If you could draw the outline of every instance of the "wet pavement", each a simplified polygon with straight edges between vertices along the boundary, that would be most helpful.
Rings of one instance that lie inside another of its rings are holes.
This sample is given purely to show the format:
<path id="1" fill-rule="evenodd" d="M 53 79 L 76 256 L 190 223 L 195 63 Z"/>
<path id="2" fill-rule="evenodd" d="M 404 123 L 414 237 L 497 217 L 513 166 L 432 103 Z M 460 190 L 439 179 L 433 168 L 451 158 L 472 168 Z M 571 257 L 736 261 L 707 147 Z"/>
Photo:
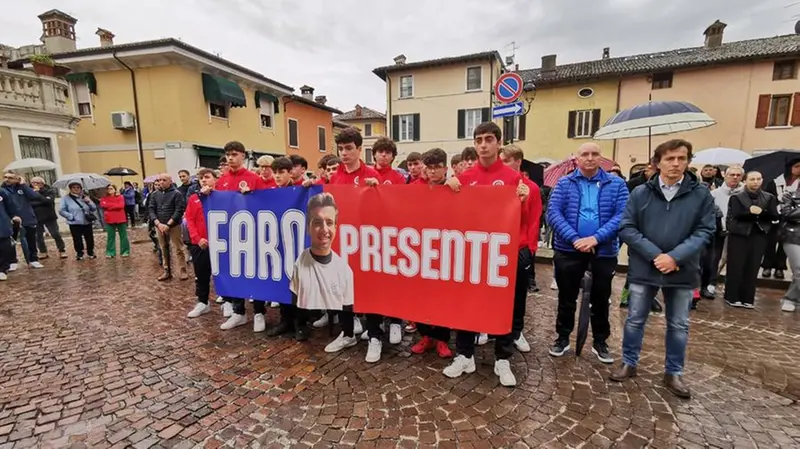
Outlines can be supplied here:
<path id="1" fill-rule="evenodd" d="M 726 308 L 721 300 L 705 301 L 692 313 L 686 378 L 693 390 L 693 400 L 679 400 L 662 388 L 664 317 L 656 314 L 649 322 L 638 378 L 621 385 L 606 381 L 611 368 L 598 362 L 589 351 L 556 359 L 546 353 L 553 336 L 556 303 L 548 265 L 537 266 L 542 293 L 530 297 L 526 333 L 534 351 L 511 358 L 519 385 L 513 389 L 501 387 L 492 371 L 491 344 L 477 351 L 478 372 L 453 380 L 440 374 L 446 363 L 434 355 L 412 356 L 408 350 L 415 336 L 407 334 L 400 346 L 384 345 L 383 361 L 373 365 L 364 363 L 365 343 L 338 354 L 325 354 L 323 348 L 330 339 L 327 330 L 317 330 L 307 344 L 252 333 L 252 323 L 229 332 L 220 331 L 221 309 L 215 305 L 212 313 L 191 321 L 184 317 L 193 305 L 191 281 L 154 282 L 160 272 L 150 244 L 134 244 L 131 259 L 46 260 L 44 270 L 30 271 L 24 266 L 0 286 L 4 306 L 0 311 L 0 449 L 33 447 L 52 448 L 244 447 L 265 448 L 293 447 L 424 448 L 626 447 L 687 448 L 800 447 L 800 322 L 798 315 L 780 312 L 779 291 L 761 290 L 755 311 Z M 612 306 L 611 350 L 618 359 L 625 311 Z M 268 321 L 277 322 L 277 309 L 270 309 Z M 615 280 L 616 297 L 625 279 Z"/>

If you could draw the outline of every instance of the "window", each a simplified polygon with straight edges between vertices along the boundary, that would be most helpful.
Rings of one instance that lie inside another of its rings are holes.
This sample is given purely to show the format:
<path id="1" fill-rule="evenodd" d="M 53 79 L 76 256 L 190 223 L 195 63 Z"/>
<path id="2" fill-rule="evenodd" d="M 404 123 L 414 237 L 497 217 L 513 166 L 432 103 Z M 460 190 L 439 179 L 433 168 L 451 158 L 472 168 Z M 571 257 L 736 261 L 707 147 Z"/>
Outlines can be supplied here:
<path id="1" fill-rule="evenodd" d="M 482 67 L 468 67 L 467 71 L 466 91 L 481 90 L 482 88 Z"/>
<path id="2" fill-rule="evenodd" d="M 472 139 L 474 130 L 482 121 L 482 109 L 466 109 L 465 112 L 465 119 L 464 138 Z"/>
<path id="3" fill-rule="evenodd" d="M 583 88 L 578 91 L 578 96 L 581 98 L 588 98 L 592 96 L 594 92 L 592 88 L 586 87 L 587 88 Z"/>
<path id="4" fill-rule="evenodd" d="M 50 138 L 44 137 L 27 136 L 19 135 L 20 153 L 21 159 L 30 158 L 36 158 L 43 159 L 55 162 Z M 56 181 L 57 177 L 56 170 L 46 170 L 42 171 L 28 171 L 24 174 L 29 181 L 33 176 L 38 176 L 44 179 L 46 184 L 51 185 Z"/>
<path id="5" fill-rule="evenodd" d="M 792 96 L 790 95 L 774 95 L 771 99 L 769 117 L 768 126 L 772 127 L 775 126 L 788 126 L 789 124 L 790 108 Z"/>
<path id="6" fill-rule="evenodd" d="M 372 135 L 372 124 L 365 124 L 364 127 L 364 137 L 371 137 Z"/>
<path id="7" fill-rule="evenodd" d="M 288 119 L 289 146 L 293 148 L 299 148 L 298 120 L 294 119 Z"/>
<path id="8" fill-rule="evenodd" d="M 372 149 L 371 147 L 365 149 L 365 160 L 366 164 L 373 164 L 374 162 Z"/>
<path id="9" fill-rule="evenodd" d="M 273 115 L 274 107 L 271 102 L 267 102 L 259 108 L 260 123 L 261 128 L 273 128 Z"/>
<path id="10" fill-rule="evenodd" d="M 75 88 L 77 108 L 77 112 L 80 117 L 91 117 L 92 115 L 91 94 L 86 83 L 84 82 L 80 82 L 75 84 Z"/>
<path id="11" fill-rule="evenodd" d="M 652 89 L 664 89 L 672 87 L 673 79 L 673 72 L 665 72 L 663 73 L 657 73 L 652 76 Z"/>
<path id="12" fill-rule="evenodd" d="M 319 151 L 322 152 L 326 152 L 327 150 L 326 145 L 327 147 L 326 131 L 325 127 L 321 126 L 318 126 L 318 135 Z"/>
<path id="13" fill-rule="evenodd" d="M 219 118 L 224 119 L 228 119 L 228 110 L 225 104 L 213 103 L 209 102 L 209 113 L 211 117 Z"/>
<path id="14" fill-rule="evenodd" d="M 774 63 L 773 76 L 773 80 L 779 80 L 796 79 L 796 61 L 791 61 L 778 61 Z"/>
<path id="15" fill-rule="evenodd" d="M 505 118 L 503 122 L 503 129 L 504 145 L 516 141 L 525 140 L 526 128 L 526 116 L 524 115 Z"/>
<path id="16" fill-rule="evenodd" d="M 414 123 L 413 114 L 407 114 L 405 115 L 399 115 L 399 141 L 412 141 L 414 134 Z"/>
<path id="17" fill-rule="evenodd" d="M 400 76 L 400 93 L 399 98 L 408 98 L 413 97 L 413 78 L 410 74 L 406 76 Z"/>
<path id="18" fill-rule="evenodd" d="M 568 128 L 567 132 L 568 138 L 591 138 L 600 126 L 600 109 L 591 109 L 589 110 L 580 110 L 570 111 L 568 117 Z"/>

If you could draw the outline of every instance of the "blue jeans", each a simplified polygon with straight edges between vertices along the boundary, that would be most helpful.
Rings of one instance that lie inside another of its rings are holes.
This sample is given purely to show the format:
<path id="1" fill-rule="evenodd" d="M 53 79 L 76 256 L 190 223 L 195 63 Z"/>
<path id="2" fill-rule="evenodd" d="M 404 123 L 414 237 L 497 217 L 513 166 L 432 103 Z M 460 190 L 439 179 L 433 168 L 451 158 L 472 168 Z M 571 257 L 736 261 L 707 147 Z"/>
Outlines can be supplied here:
<path id="1" fill-rule="evenodd" d="M 665 299 L 664 303 L 667 326 L 665 341 L 665 373 L 671 375 L 682 375 L 684 366 L 686 349 L 688 338 L 688 327 L 689 312 L 693 295 L 693 290 L 688 288 L 663 287 L 662 291 Z M 644 328 L 651 309 L 651 303 L 660 288 L 653 286 L 631 283 L 629 289 L 628 315 L 625 324 L 623 340 L 623 362 L 629 366 L 636 367 L 638 363 L 644 335 Z"/>

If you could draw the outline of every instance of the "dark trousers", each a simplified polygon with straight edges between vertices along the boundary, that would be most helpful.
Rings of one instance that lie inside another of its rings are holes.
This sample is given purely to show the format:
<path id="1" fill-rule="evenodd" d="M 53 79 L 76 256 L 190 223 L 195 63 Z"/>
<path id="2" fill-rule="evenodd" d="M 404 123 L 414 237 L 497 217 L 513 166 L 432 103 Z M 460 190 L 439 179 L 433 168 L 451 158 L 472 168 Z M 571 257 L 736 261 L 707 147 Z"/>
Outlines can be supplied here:
<path id="1" fill-rule="evenodd" d="M 23 226 L 21 230 L 22 238 L 24 238 L 27 247 L 26 258 L 27 262 L 30 263 L 38 261 L 37 243 L 36 240 L 37 229 L 36 225 L 32 226 Z"/>
<path id="2" fill-rule="evenodd" d="M 46 223 L 38 223 L 36 230 L 36 240 L 39 252 L 42 253 L 47 253 L 47 248 L 44 236 L 45 228 L 54 240 L 59 253 L 62 253 L 66 251 L 65 244 L 60 232 L 57 221 L 51 221 Z"/>
<path id="3" fill-rule="evenodd" d="M 773 225 L 771 230 L 767 235 L 767 241 L 765 250 L 763 254 L 763 261 L 760 268 L 774 270 L 787 270 L 787 260 L 782 245 L 778 240 L 778 225 Z M 730 246 L 728 249 L 730 255 Z"/>
<path id="4" fill-rule="evenodd" d="M 531 258 L 532 258 L 528 271 L 529 279 L 529 286 L 535 286 L 536 284 L 536 279 L 535 262 L 534 257 L 535 259 L 535 254 L 531 254 Z"/>
<path id="5" fill-rule="evenodd" d="M 339 321 L 342 331 L 346 337 L 354 337 L 354 324 L 355 314 L 352 306 L 343 306 L 343 310 L 339 312 L 330 312 L 332 313 L 329 319 L 333 320 L 333 313 L 338 313 Z"/>
<path id="6" fill-rule="evenodd" d="M 366 327 L 368 334 L 370 338 L 382 339 L 384 332 L 381 328 L 381 324 L 383 324 L 385 318 L 387 318 L 382 315 L 374 314 L 366 314 Z M 389 318 L 390 324 L 401 324 L 402 320 L 395 318 Z M 340 320 L 341 323 L 341 317 Z"/>
<path id="7" fill-rule="evenodd" d="M 524 322 L 527 304 L 527 291 L 531 284 L 531 279 L 529 276 L 534 267 L 534 260 L 529 248 L 523 248 L 518 253 L 518 267 L 517 271 L 518 275 L 522 274 L 526 282 L 515 282 L 515 289 L 511 336 L 514 341 L 519 339 L 524 327 Z"/>
<path id="8" fill-rule="evenodd" d="M 704 289 L 715 282 L 717 269 L 718 265 L 714 267 L 714 261 L 716 260 L 715 253 L 715 243 L 713 237 L 711 242 L 707 243 L 701 254 L 700 266 L 701 270 L 701 288 Z"/>
<path id="9" fill-rule="evenodd" d="M 245 300 L 240 298 L 224 297 L 225 301 L 232 303 L 233 311 L 235 314 L 242 315 L 246 314 L 245 304 Z M 254 300 L 252 304 L 253 304 L 253 314 L 266 314 L 266 302 L 259 300 Z"/>
<path id="10" fill-rule="evenodd" d="M 208 249 L 203 249 L 196 245 L 191 245 L 189 249 L 192 256 L 195 278 L 195 292 L 198 301 L 204 304 L 208 304 L 210 293 L 211 269 L 210 255 Z"/>
<path id="11" fill-rule="evenodd" d="M 711 279 L 709 284 L 705 285 L 714 285 L 718 282 L 719 274 L 719 268 L 727 237 L 726 235 L 715 235 L 713 242 L 714 257 L 713 262 L 713 270 Z"/>
<path id="12" fill-rule="evenodd" d="M 15 249 L 11 242 L 13 240 L 9 237 L 0 237 L 0 272 L 5 273 L 7 272 L 14 258 Z"/>
<path id="13" fill-rule="evenodd" d="M 83 225 L 69 225 L 70 232 L 73 240 L 73 243 L 77 256 L 83 256 L 85 250 L 89 256 L 94 255 L 94 239 L 93 228 L 91 224 L 87 224 Z M 85 240 L 85 246 L 83 245 Z"/>
<path id="14" fill-rule="evenodd" d="M 307 323 L 309 314 L 307 310 L 299 308 L 291 304 L 280 304 L 280 320 L 292 326 L 305 326 Z"/>
<path id="15" fill-rule="evenodd" d="M 753 304 L 756 290 L 756 282 L 758 275 L 760 261 L 768 245 L 768 235 L 754 229 L 750 236 L 728 235 L 727 261 L 725 291 L 725 300 L 732 303 L 739 302 L 746 304 Z"/>
<path id="16" fill-rule="evenodd" d="M 430 338 L 447 343 L 450 339 L 450 329 L 446 327 L 429 325 L 421 323 L 417 323 L 417 329 L 421 336 Z"/>
<path id="17" fill-rule="evenodd" d="M 612 287 L 612 282 L 617 263 L 617 257 L 606 258 L 596 257 L 593 253 L 569 252 L 556 251 L 554 255 L 554 261 L 556 265 L 556 279 L 558 286 L 558 308 L 556 324 L 556 332 L 560 340 L 568 340 L 574 327 L 575 315 L 581 283 L 586 271 L 592 271 L 592 286 L 590 294 L 592 335 L 595 343 L 604 343 L 610 335 L 609 312 L 609 299 Z"/>
<path id="18" fill-rule="evenodd" d="M 135 210 L 136 206 L 134 205 L 125 205 L 125 212 L 128 219 L 132 227 L 135 226 Z"/>
<path id="19" fill-rule="evenodd" d="M 516 324 L 521 332 L 520 319 L 524 325 L 524 314 L 525 304 L 528 292 L 528 266 L 532 261 L 531 253 L 528 248 L 522 248 L 518 254 L 518 263 L 516 272 L 516 276 L 514 302 L 514 317 L 512 323 L 512 332 L 504 335 L 496 336 L 494 352 L 496 360 L 502 360 L 510 358 L 513 353 L 514 346 L 513 343 L 515 339 L 513 333 Z M 478 332 L 459 330 L 456 333 L 456 350 L 458 354 L 471 359 L 474 355 L 477 333 Z M 520 309 L 523 313 L 520 317 L 519 313 Z"/>

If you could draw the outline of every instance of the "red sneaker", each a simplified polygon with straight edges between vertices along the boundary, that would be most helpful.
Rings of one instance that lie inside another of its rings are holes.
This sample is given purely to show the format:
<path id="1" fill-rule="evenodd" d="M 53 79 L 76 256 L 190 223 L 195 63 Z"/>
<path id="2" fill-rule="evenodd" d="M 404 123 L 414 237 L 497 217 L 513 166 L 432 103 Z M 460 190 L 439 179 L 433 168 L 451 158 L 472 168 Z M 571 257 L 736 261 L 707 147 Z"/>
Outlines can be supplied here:
<path id="1" fill-rule="evenodd" d="M 700 293 L 699 289 L 695 289 L 693 292 L 693 299 L 697 300 L 700 299 Z"/>
<path id="2" fill-rule="evenodd" d="M 436 350 L 439 357 L 444 358 L 449 358 L 453 357 L 453 354 L 447 343 L 442 341 L 436 341 Z"/>
<path id="3" fill-rule="evenodd" d="M 410 351 L 415 354 L 422 354 L 427 351 L 434 348 L 436 346 L 436 342 L 431 338 L 426 336 L 424 337 L 411 347 Z"/>

